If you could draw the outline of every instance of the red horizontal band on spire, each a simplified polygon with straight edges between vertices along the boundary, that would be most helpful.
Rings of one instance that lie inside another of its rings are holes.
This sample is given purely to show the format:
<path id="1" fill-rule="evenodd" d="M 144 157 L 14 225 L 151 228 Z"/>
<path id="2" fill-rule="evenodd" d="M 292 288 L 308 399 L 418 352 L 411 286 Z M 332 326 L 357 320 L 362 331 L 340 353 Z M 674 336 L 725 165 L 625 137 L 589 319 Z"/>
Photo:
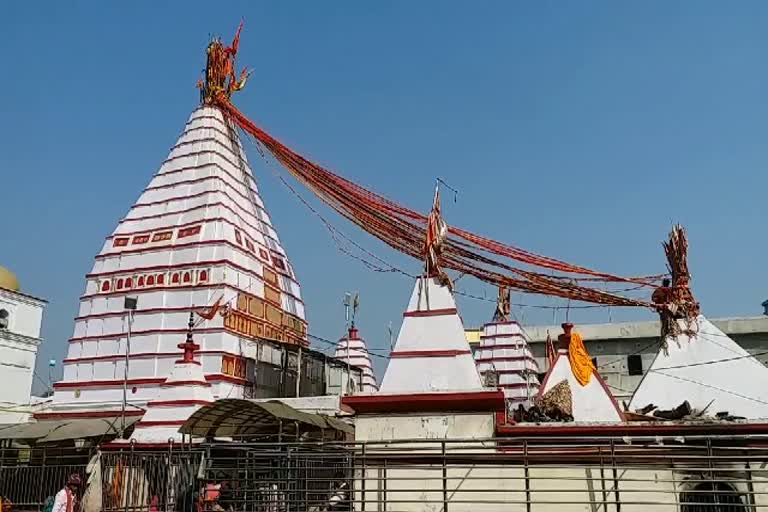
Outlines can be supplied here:
<path id="1" fill-rule="evenodd" d="M 430 350 L 428 351 L 394 351 L 390 353 L 390 358 L 411 358 L 434 357 L 452 357 L 462 355 L 471 355 L 471 350 Z"/>
<path id="2" fill-rule="evenodd" d="M 403 313 L 403 317 L 420 317 L 443 316 L 455 315 L 458 313 L 456 308 L 442 308 L 444 309 L 422 310 L 407 311 Z"/>

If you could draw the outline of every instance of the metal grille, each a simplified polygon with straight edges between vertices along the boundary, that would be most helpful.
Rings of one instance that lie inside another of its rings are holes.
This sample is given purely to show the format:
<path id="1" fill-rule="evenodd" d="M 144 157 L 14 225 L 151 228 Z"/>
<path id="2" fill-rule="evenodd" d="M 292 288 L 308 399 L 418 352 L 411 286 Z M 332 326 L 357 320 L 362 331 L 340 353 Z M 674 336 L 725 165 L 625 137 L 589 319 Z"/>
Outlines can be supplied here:
<path id="1" fill-rule="evenodd" d="M 73 448 L 50 448 L 46 449 L 34 448 L 5 447 L 0 449 L 0 497 L 11 502 L 14 510 L 40 510 L 46 499 L 55 495 L 64 485 L 71 474 L 76 473 L 85 478 L 85 472 L 89 459 L 89 450 L 77 450 Z"/>
<path id="2" fill-rule="evenodd" d="M 124 450 L 101 453 L 97 479 L 91 472 L 86 494 L 97 495 L 99 506 L 88 510 L 121 511 L 234 511 L 283 512 L 345 510 L 380 512 L 422 511 L 427 512 L 557 511 L 590 512 L 755 512 L 768 506 L 768 437 L 692 437 L 670 439 L 642 438 L 561 438 L 477 440 L 424 440 L 404 442 L 207 443 L 193 448 L 174 447 L 153 451 Z M 0 494 L 15 502 L 14 510 L 39 510 L 45 498 L 59 489 L 70 472 L 86 473 L 82 456 L 76 464 L 71 460 L 40 449 L 34 457 L 5 457 L 0 468 Z"/>
<path id="3" fill-rule="evenodd" d="M 101 510 L 106 511 L 173 510 L 192 510 L 197 497 L 197 486 L 199 469 L 203 460 L 203 452 L 198 450 L 170 449 L 156 452 L 138 451 L 131 449 L 102 453 L 100 462 L 101 478 Z"/>

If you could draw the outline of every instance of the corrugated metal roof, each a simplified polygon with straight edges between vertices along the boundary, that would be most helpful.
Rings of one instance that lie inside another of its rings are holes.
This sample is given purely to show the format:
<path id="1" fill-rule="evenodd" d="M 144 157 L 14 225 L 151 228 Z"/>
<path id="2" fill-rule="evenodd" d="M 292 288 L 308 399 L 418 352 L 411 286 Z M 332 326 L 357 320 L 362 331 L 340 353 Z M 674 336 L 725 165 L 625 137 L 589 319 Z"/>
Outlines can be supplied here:
<path id="1" fill-rule="evenodd" d="M 41 443 L 61 441 L 73 439 L 81 439 L 116 434 L 121 421 L 119 417 L 104 418 L 77 419 L 63 420 L 46 420 L 19 424 L 4 427 L 0 426 L 0 439 L 26 440 Z M 135 417 L 126 417 L 126 425 L 132 425 L 141 418 Z"/>
<path id="2" fill-rule="evenodd" d="M 221 399 L 212 404 L 207 405 L 197 410 L 178 431 L 182 433 L 202 437 L 239 437 L 257 434 L 278 426 L 282 422 L 299 423 L 306 429 L 316 430 L 321 429 L 331 429 L 352 433 L 354 428 L 344 422 L 323 415 L 306 413 L 295 409 L 283 403 L 276 401 L 262 402 L 240 399 Z"/>

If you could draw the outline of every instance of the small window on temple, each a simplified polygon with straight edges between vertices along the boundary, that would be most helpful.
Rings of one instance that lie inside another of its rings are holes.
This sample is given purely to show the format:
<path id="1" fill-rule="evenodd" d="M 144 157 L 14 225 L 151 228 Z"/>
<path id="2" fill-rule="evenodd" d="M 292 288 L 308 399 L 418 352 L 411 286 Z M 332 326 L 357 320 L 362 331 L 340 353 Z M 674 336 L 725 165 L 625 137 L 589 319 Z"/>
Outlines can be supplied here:
<path id="1" fill-rule="evenodd" d="M 102 283 L 101 290 L 102 292 L 106 292 L 109 291 L 110 287 L 110 285 L 109 281 L 105 281 Z"/>
<path id="2" fill-rule="evenodd" d="M 207 281 L 208 279 L 208 274 L 206 270 L 202 270 L 199 275 L 199 280 L 202 281 Z"/>
<path id="3" fill-rule="evenodd" d="M 146 281 L 147 286 L 153 286 L 155 283 L 155 278 L 153 275 L 149 275 Z"/>
<path id="4" fill-rule="evenodd" d="M 643 369 L 642 358 L 640 354 L 632 354 L 627 357 L 628 375 L 643 375 Z"/>
<path id="5" fill-rule="evenodd" d="M 123 279 L 118 279 L 117 281 L 116 288 L 119 289 L 123 288 Z"/>
<path id="6" fill-rule="evenodd" d="M 184 282 L 186 283 L 191 282 L 191 276 L 190 272 L 185 272 L 183 279 Z"/>
<path id="7" fill-rule="evenodd" d="M 134 285 L 133 284 L 132 278 L 126 278 L 125 283 L 125 288 L 130 288 Z"/>
<path id="8" fill-rule="evenodd" d="M 164 284 L 164 274 L 159 274 L 157 277 L 157 284 L 160 285 Z"/>
<path id="9" fill-rule="evenodd" d="M 137 286 L 139 287 L 143 287 L 145 283 L 145 280 L 143 276 L 140 276 L 138 279 Z"/>
<path id="10" fill-rule="evenodd" d="M 178 284 L 180 281 L 180 277 L 178 273 L 174 273 L 172 277 L 172 284 Z"/>

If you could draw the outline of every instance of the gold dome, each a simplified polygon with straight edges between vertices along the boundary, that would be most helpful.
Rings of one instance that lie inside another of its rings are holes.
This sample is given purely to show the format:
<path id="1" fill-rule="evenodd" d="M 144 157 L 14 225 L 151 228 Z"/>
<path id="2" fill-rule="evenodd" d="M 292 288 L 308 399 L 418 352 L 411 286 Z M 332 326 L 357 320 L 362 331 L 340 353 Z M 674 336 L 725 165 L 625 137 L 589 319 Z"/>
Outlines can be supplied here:
<path id="1" fill-rule="evenodd" d="M 4 267 L 0 266 L 0 288 L 1 288 L 13 291 L 20 291 L 20 285 L 16 275 Z"/>

